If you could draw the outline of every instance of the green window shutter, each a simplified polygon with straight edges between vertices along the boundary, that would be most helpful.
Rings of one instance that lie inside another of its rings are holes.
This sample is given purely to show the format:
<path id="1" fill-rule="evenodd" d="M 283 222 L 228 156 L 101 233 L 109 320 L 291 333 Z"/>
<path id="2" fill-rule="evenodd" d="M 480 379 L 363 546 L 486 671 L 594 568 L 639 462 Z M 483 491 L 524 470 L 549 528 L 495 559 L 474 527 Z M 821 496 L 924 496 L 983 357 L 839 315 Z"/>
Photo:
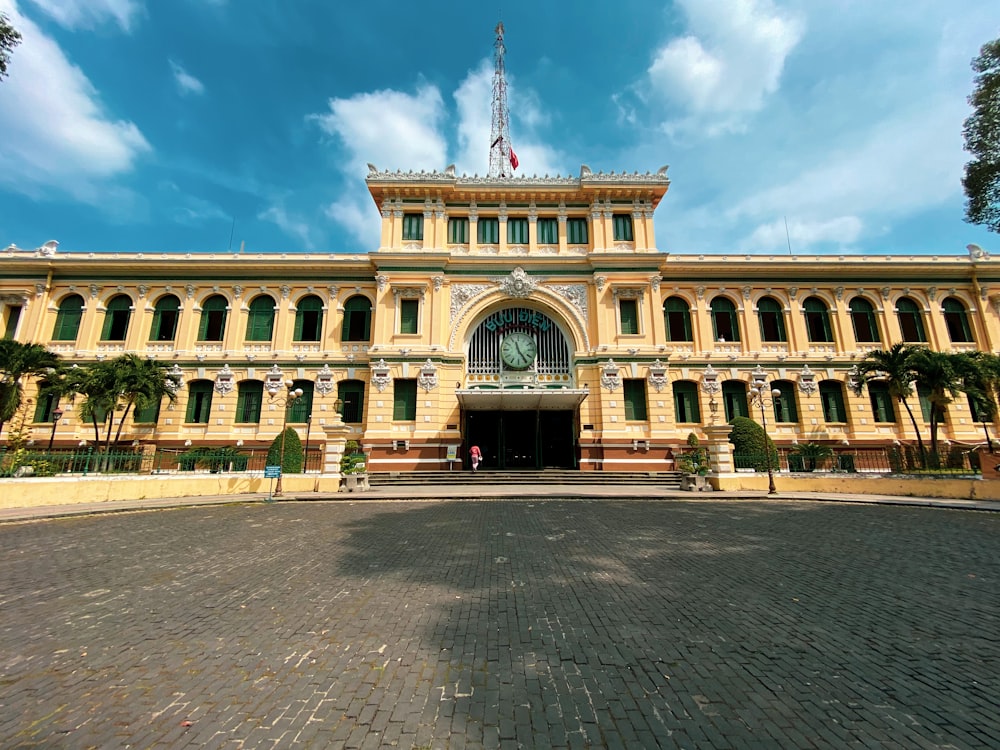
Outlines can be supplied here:
<path id="1" fill-rule="evenodd" d="M 798 421 L 797 407 L 795 398 L 795 394 L 793 385 L 785 380 L 773 383 L 772 387 L 778 389 L 782 394 L 773 401 L 775 422 L 793 423 Z"/>
<path id="2" fill-rule="evenodd" d="M 212 381 L 193 381 L 189 386 L 186 416 L 186 422 L 193 423 L 208 424 L 211 412 L 213 385 Z"/>
<path id="3" fill-rule="evenodd" d="M 449 244 L 467 244 L 469 235 L 468 229 L 469 225 L 469 219 L 461 216 L 454 218 L 450 218 L 448 222 L 448 240 Z"/>
<path id="4" fill-rule="evenodd" d="M 636 300 L 626 299 L 621 299 L 619 303 L 621 329 L 621 333 L 627 335 L 635 335 L 639 333 L 638 309 L 638 304 Z"/>
<path id="5" fill-rule="evenodd" d="M 623 397 L 625 409 L 625 419 L 628 421 L 645 421 L 647 417 L 646 390 L 645 386 L 647 382 L 643 379 L 625 379 L 623 382 Z"/>
<path id="6" fill-rule="evenodd" d="M 613 214 L 613 237 L 615 241 L 622 241 L 629 242 L 633 241 L 633 226 L 632 217 L 627 214 Z"/>
<path id="7" fill-rule="evenodd" d="M 897 314 L 904 341 L 926 343 L 926 337 L 920 310 L 916 303 L 908 298 L 902 298 L 897 303 Z"/>
<path id="8" fill-rule="evenodd" d="M 343 401 L 342 418 L 345 423 L 352 424 L 362 423 L 364 404 L 364 383 L 360 381 L 342 381 L 338 386 L 338 398 Z"/>
<path id="9" fill-rule="evenodd" d="M 569 218 L 567 221 L 567 240 L 568 244 L 588 244 L 587 218 Z"/>
<path id="10" fill-rule="evenodd" d="M 141 408 L 136 407 L 134 411 L 133 421 L 137 424 L 155 424 L 158 420 L 161 404 L 160 399 Z"/>
<path id="11" fill-rule="evenodd" d="M 105 311 L 105 318 L 101 337 L 101 341 L 121 341 L 125 339 L 131 314 L 131 299 L 125 295 L 118 295 L 109 301 Z"/>
<path id="12" fill-rule="evenodd" d="M 690 313 L 687 303 L 682 298 L 676 297 L 670 297 L 664 304 L 664 321 L 668 341 L 675 342 L 681 342 L 692 341 L 692 335 Z"/>
<path id="13" fill-rule="evenodd" d="M 866 300 L 856 296 L 850 303 L 851 318 L 856 341 L 860 343 L 877 343 L 879 339 L 878 327 L 873 306 Z"/>
<path id="14" fill-rule="evenodd" d="M 680 423 L 697 423 L 701 422 L 700 413 L 700 408 L 697 395 L 697 384 L 687 381 L 678 381 L 673 384 L 673 390 L 675 414 L 675 422 Z"/>
<path id="15" fill-rule="evenodd" d="M 263 383 L 259 381 L 244 381 L 239 384 L 236 418 L 236 423 L 252 424 L 259 423 L 263 399 Z"/>
<path id="16" fill-rule="evenodd" d="M 15 338 L 16 332 L 22 309 L 21 305 L 9 305 L 7 308 L 7 313 L 4 325 L 4 339 L 11 340 Z"/>
<path id="17" fill-rule="evenodd" d="M 84 302 L 82 296 L 73 294 L 63 299 L 60 304 L 53 333 L 53 339 L 59 341 L 75 341 L 78 335 L 82 317 Z"/>
<path id="18" fill-rule="evenodd" d="M 965 308 L 957 298 L 950 297 L 943 302 L 942 307 L 950 340 L 954 343 L 969 343 L 973 341 L 971 330 Z"/>
<path id="19" fill-rule="evenodd" d="M 403 215 L 403 229 L 402 240 L 419 241 L 423 239 L 423 214 L 417 213 L 408 213 Z"/>
<path id="20" fill-rule="evenodd" d="M 250 304 L 247 322 L 246 341 L 271 341 L 273 334 L 274 312 L 275 304 L 273 298 L 263 295 L 255 298 Z"/>
<path id="21" fill-rule="evenodd" d="M 371 309 L 371 302 L 364 296 L 354 296 L 346 301 L 344 307 L 344 316 L 341 337 L 342 341 L 368 341 L 370 337 Z"/>
<path id="22" fill-rule="evenodd" d="M 154 310 L 154 314 L 149 339 L 153 341 L 173 341 L 176 335 L 176 329 L 179 316 L 180 301 L 175 295 L 166 295 L 157 301 Z"/>
<path id="23" fill-rule="evenodd" d="M 393 421 L 415 421 L 417 409 L 417 383 L 415 379 L 394 379 Z"/>
<path id="24" fill-rule="evenodd" d="M 220 295 L 214 295 L 205 301 L 202 307 L 198 339 L 200 341 L 224 341 L 227 318 L 227 308 L 228 304 L 225 298 Z"/>
<path id="25" fill-rule="evenodd" d="M 499 220 L 496 218 L 480 218 L 477 223 L 478 227 L 478 242 L 481 244 L 495 244 L 499 242 Z"/>
<path id="26" fill-rule="evenodd" d="M 558 244 L 559 240 L 558 231 L 558 220 L 554 218 L 539 218 L 537 221 L 537 242 L 540 244 Z"/>
<path id="27" fill-rule="evenodd" d="M 874 419 L 876 422 L 887 423 L 892 423 L 896 421 L 895 417 L 895 413 L 892 402 L 892 398 L 885 383 L 877 382 L 869 382 L 867 385 Z"/>
<path id="28" fill-rule="evenodd" d="M 507 231 L 508 235 L 507 240 L 509 244 L 527 244 L 529 241 L 529 227 L 527 218 L 512 218 L 507 220 Z"/>
<path id="29" fill-rule="evenodd" d="M 53 418 L 52 413 L 58 402 L 53 394 L 40 394 L 36 404 L 33 421 L 36 423 L 47 422 L 52 422 Z"/>
<path id="30" fill-rule="evenodd" d="M 742 382 L 736 381 L 727 381 L 722 384 L 722 395 L 726 421 L 729 422 L 737 416 L 749 417 L 749 409 L 746 391 L 746 387 Z"/>
<path id="31" fill-rule="evenodd" d="M 779 303 L 771 297 L 764 297 L 758 303 L 758 315 L 762 341 L 772 341 L 783 342 L 787 340 L 783 311 Z"/>
<path id="32" fill-rule="evenodd" d="M 416 334 L 418 331 L 419 300 L 413 299 L 400 299 L 400 334 Z"/>
<path id="33" fill-rule="evenodd" d="M 932 405 L 931 398 L 931 389 L 922 384 L 917 384 L 917 393 L 921 411 L 924 422 L 930 423 L 931 418 Z"/>
<path id="34" fill-rule="evenodd" d="M 819 390 L 823 412 L 824 421 L 838 423 L 847 421 L 842 388 L 839 382 L 835 381 L 822 381 L 819 386 Z"/>
<path id="35" fill-rule="evenodd" d="M 301 380 L 295 380 L 293 384 L 293 388 L 300 388 L 303 392 L 302 396 L 294 400 L 288 410 L 288 423 L 306 423 L 311 415 L 314 391 L 314 385 L 313 381 Z"/>

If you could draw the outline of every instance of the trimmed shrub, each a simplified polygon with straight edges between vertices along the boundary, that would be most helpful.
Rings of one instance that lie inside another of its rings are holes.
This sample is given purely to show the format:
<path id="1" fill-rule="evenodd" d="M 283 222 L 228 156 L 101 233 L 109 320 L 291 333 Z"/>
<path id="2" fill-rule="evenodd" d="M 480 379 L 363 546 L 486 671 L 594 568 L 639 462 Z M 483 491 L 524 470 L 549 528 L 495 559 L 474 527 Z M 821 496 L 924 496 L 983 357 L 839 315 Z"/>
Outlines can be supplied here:
<path id="1" fill-rule="evenodd" d="M 300 439 L 294 428 L 286 427 L 284 434 L 284 460 L 282 464 L 282 474 L 292 474 L 303 473 L 303 447 Z M 282 436 L 279 434 L 272 442 L 267 455 L 267 465 L 278 465 L 280 461 Z"/>
<path id="2" fill-rule="evenodd" d="M 772 469 L 779 469 L 777 448 L 769 437 L 765 438 L 765 434 L 763 428 L 751 419 L 744 417 L 735 417 L 731 423 L 733 427 L 729 440 L 734 446 L 734 457 L 736 461 L 736 468 L 752 468 L 758 471 L 767 471 L 769 456 Z"/>
<path id="3" fill-rule="evenodd" d="M 345 445 L 345 452 L 341 459 L 340 464 L 341 473 L 347 475 L 365 473 L 366 469 L 366 458 L 359 443 L 354 440 L 348 440 Z"/>

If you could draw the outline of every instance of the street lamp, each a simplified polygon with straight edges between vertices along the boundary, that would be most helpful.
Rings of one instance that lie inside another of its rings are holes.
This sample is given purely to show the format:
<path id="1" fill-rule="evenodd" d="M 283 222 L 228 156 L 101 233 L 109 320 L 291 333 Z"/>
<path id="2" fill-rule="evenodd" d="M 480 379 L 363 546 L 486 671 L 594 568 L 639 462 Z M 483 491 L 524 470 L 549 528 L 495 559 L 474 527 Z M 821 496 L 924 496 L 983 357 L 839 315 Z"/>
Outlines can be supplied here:
<path id="1" fill-rule="evenodd" d="M 48 445 L 48 451 L 51 452 L 53 447 L 54 440 L 58 423 L 64 413 L 60 408 L 56 407 L 52 413 L 52 417 L 53 421 L 51 433 Z"/>
<path id="2" fill-rule="evenodd" d="M 290 406 L 299 398 L 303 396 L 304 392 L 301 388 L 294 388 L 294 382 L 287 379 L 284 383 L 287 393 L 284 404 L 279 453 L 279 471 L 277 481 L 275 488 L 274 497 L 278 497 L 282 495 L 283 464 L 285 445 L 285 433 L 287 425 L 288 414 Z"/>
<path id="3" fill-rule="evenodd" d="M 762 427 L 764 433 L 765 453 L 768 478 L 768 495 L 776 494 L 770 448 L 770 442 L 767 431 L 767 423 L 765 411 L 765 407 L 773 408 L 774 403 L 781 397 L 781 391 L 775 387 L 768 392 L 767 387 L 766 375 L 759 366 L 752 374 L 754 378 L 752 386 L 749 390 L 751 403 L 759 407 Z"/>

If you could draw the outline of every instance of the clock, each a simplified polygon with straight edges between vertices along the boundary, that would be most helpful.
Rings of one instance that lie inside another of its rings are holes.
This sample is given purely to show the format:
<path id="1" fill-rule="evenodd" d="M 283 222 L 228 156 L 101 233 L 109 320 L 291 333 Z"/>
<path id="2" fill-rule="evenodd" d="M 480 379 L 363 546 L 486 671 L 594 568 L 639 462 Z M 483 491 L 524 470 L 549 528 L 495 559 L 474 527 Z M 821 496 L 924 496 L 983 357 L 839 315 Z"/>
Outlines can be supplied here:
<path id="1" fill-rule="evenodd" d="M 500 347 L 501 359 L 506 366 L 515 370 L 523 370 L 528 368 L 535 359 L 537 352 L 537 346 L 535 340 L 526 333 L 514 332 L 504 337 Z"/>

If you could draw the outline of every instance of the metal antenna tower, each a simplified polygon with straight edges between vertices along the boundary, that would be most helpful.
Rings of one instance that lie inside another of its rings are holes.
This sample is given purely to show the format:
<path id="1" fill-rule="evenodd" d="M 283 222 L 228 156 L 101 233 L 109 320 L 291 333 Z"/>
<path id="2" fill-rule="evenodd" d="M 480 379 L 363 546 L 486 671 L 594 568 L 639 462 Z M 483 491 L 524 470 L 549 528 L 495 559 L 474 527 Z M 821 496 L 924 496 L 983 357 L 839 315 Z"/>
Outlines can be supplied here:
<path id="1" fill-rule="evenodd" d="M 511 151 L 509 136 L 509 114 L 507 100 L 507 84 L 505 76 L 505 63 L 504 26 L 501 20 L 495 28 L 496 37 L 494 47 L 494 55 L 495 69 L 493 81 L 492 104 L 492 125 L 490 141 L 489 177 L 498 178 L 508 178 L 513 176 L 513 170 L 517 165 L 517 158 Z"/>

